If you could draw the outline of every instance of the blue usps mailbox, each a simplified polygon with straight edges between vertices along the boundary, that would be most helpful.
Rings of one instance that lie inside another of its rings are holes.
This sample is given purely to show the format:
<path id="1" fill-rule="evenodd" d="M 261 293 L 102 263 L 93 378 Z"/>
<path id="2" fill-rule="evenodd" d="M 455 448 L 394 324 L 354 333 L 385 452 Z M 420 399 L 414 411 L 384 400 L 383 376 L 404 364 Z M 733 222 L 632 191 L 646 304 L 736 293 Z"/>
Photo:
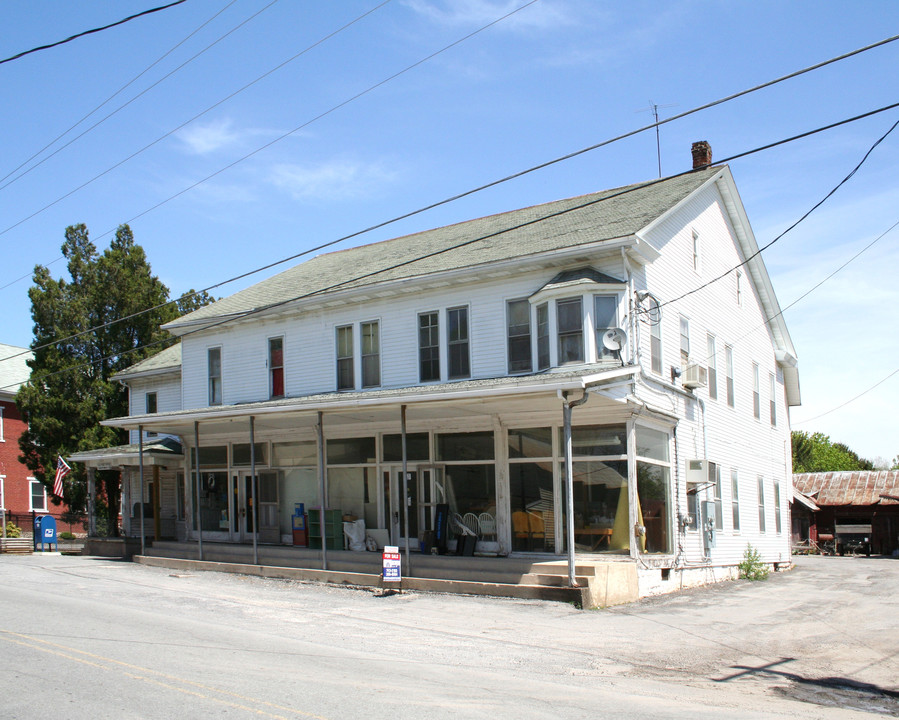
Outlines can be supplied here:
<path id="1" fill-rule="evenodd" d="M 44 544 L 49 545 L 52 551 L 54 543 L 58 551 L 57 527 L 55 519 L 51 516 L 36 516 L 34 523 L 34 549 L 37 550 L 38 541 L 41 546 L 41 551 L 44 551 Z"/>

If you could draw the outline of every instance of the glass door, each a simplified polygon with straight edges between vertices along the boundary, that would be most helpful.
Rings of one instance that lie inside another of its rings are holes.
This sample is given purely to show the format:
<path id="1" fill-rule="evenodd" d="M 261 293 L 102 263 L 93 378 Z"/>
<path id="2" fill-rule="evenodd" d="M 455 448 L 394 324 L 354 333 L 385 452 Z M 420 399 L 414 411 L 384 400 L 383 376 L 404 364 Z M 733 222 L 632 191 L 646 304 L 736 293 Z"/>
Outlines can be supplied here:
<path id="1" fill-rule="evenodd" d="M 257 522 L 256 513 L 253 512 L 253 498 L 252 475 L 248 472 L 240 472 L 232 475 L 231 491 L 234 510 L 232 517 L 232 539 L 239 541 L 251 541 Z"/>
<path id="2" fill-rule="evenodd" d="M 442 481 L 443 473 L 441 467 L 431 466 L 418 466 L 407 469 L 406 485 L 404 490 L 401 468 L 392 468 L 384 473 L 384 507 L 389 509 L 388 525 L 392 541 L 399 545 L 405 545 L 407 537 L 411 547 L 417 550 L 423 533 L 435 529 L 436 505 L 446 502 L 446 495 Z M 408 514 L 408 531 L 405 523 Z"/>

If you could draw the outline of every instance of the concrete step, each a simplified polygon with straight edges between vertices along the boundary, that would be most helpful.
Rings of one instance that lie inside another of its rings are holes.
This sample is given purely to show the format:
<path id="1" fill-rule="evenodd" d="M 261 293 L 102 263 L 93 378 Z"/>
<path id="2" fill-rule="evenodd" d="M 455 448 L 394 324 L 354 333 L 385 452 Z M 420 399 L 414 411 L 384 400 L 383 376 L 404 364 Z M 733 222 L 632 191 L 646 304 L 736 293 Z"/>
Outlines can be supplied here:
<path id="1" fill-rule="evenodd" d="M 556 574 L 542 574 L 530 573 L 520 577 L 520 584 L 547 586 L 548 587 L 568 587 L 568 576 Z M 589 583 L 593 576 L 584 575 L 575 575 L 575 581 L 579 587 L 586 587 Z"/>

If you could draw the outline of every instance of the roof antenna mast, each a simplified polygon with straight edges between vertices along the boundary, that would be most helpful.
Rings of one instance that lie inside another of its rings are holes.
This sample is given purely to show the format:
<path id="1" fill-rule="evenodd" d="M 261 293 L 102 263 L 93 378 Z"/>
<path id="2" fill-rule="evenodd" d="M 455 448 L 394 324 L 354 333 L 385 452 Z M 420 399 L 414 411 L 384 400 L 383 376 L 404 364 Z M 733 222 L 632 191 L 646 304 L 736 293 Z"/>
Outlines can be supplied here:
<path id="1" fill-rule="evenodd" d="M 662 178 L 660 145 L 659 120 L 658 109 L 665 108 L 675 107 L 676 104 L 659 105 L 654 103 L 650 99 L 649 104 L 649 108 L 636 111 L 638 112 L 644 112 L 648 110 L 653 114 L 657 143 L 657 154 L 659 178 Z"/>

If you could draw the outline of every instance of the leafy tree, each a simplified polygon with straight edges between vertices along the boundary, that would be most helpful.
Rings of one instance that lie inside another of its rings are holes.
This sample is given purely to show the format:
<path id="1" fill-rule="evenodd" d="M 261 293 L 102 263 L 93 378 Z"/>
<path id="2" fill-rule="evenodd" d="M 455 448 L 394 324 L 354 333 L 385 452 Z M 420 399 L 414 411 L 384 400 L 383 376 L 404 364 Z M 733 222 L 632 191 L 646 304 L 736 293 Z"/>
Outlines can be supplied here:
<path id="1" fill-rule="evenodd" d="M 831 442 L 830 437 L 822 433 L 817 432 L 811 434 L 799 431 L 792 431 L 793 473 L 865 470 L 875 470 L 874 463 L 859 456 L 844 444 Z"/>
<path id="2" fill-rule="evenodd" d="M 34 322 L 30 381 L 21 388 L 15 400 L 29 427 L 19 440 L 22 461 L 45 486 L 51 488 L 58 455 L 127 443 L 127 432 L 99 425 L 102 419 L 128 414 L 128 391 L 111 378 L 114 374 L 176 342 L 158 326 L 180 316 L 179 308 L 196 309 L 212 299 L 204 292 L 169 303 L 169 290 L 153 273 L 142 247 L 135 243 L 131 229 L 126 224 L 119 227 L 109 247 L 101 254 L 89 238 L 88 228 L 82 224 L 66 228 L 62 252 L 66 260 L 69 279 L 54 279 L 47 267 L 36 265 L 29 294 Z M 83 514 L 87 495 L 83 468 L 75 465 L 67 479 L 64 499 L 72 512 Z M 98 510 L 119 507 L 119 476 L 114 472 L 97 472 Z M 109 521 L 105 524 L 115 535 L 116 522 Z M 157 308 L 142 314 L 143 309 Z"/>

